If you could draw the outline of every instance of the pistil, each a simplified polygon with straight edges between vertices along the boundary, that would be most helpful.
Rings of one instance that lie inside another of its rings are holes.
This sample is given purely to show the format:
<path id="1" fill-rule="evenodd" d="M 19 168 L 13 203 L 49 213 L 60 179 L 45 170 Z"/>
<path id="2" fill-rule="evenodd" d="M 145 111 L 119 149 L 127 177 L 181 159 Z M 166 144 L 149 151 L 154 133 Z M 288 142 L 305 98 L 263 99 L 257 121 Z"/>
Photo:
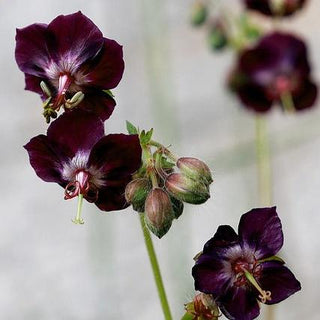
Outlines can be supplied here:
<path id="1" fill-rule="evenodd" d="M 75 219 L 72 219 L 72 222 L 76 224 L 84 224 L 84 222 L 82 218 L 81 217 L 82 206 L 83 200 L 83 194 L 79 194 L 78 196 L 78 200 L 77 213 Z"/>
<path id="2" fill-rule="evenodd" d="M 259 298 L 262 303 L 266 303 L 266 302 L 271 300 L 271 293 L 272 292 L 263 290 L 257 282 L 253 275 L 247 270 L 244 268 L 242 268 L 243 271 L 246 278 L 259 292 L 260 293 Z"/>

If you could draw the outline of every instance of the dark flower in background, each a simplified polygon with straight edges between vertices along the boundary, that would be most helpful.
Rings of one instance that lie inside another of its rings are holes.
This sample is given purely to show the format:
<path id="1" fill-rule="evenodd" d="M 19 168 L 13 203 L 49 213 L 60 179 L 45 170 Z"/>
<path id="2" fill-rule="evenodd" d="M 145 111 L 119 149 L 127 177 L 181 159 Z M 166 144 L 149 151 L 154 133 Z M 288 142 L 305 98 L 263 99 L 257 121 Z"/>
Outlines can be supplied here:
<path id="1" fill-rule="evenodd" d="M 67 111 L 75 107 L 92 110 L 103 120 L 109 118 L 115 106 L 115 102 L 108 90 L 117 86 L 122 77 L 124 66 L 122 47 L 116 41 L 104 38 L 101 32 L 93 22 L 80 12 L 68 15 L 61 15 L 55 18 L 49 25 L 37 23 L 17 30 L 15 55 L 18 66 L 25 74 L 25 89 L 39 93 L 44 101 L 44 115 L 48 121 L 57 116 L 56 112 L 63 106 Z"/>
<path id="2" fill-rule="evenodd" d="M 307 49 L 303 41 L 292 35 L 286 33 L 274 32 L 263 37 L 256 46 L 245 50 L 241 52 L 238 58 L 236 66 L 232 72 L 229 79 L 229 86 L 239 97 L 243 104 L 248 108 L 257 112 L 265 112 L 269 110 L 274 103 L 279 103 L 286 111 L 301 110 L 314 106 L 317 95 L 317 88 L 310 77 L 310 67 L 307 55 Z"/>
<path id="3" fill-rule="evenodd" d="M 228 319 L 249 320 L 256 318 L 260 313 L 258 301 L 267 304 L 275 304 L 285 299 L 302 288 L 300 284 L 288 268 L 284 266 L 284 261 L 275 255 L 283 245 L 283 236 L 281 223 L 275 207 L 269 208 L 254 209 L 241 216 L 237 235 L 232 227 L 225 225 L 220 226 L 212 239 L 205 244 L 203 251 L 197 259 L 192 271 L 195 282 L 195 289 L 207 294 L 211 294 L 221 310 Z"/>
<path id="4" fill-rule="evenodd" d="M 121 210 L 127 206 L 124 195 L 125 187 L 131 179 L 131 175 L 141 166 L 141 148 L 137 135 L 111 134 L 104 136 L 104 126 L 102 120 L 94 114 L 80 110 L 76 110 L 71 113 L 64 113 L 48 127 L 47 135 L 39 135 L 33 138 L 25 146 L 30 158 L 30 162 L 36 173 L 41 179 L 47 182 L 55 182 L 65 188 L 65 200 L 78 196 L 83 197 L 90 202 L 94 202 L 102 211 Z M 83 219 L 79 219 L 74 222 L 81 223 Z"/>
<path id="5" fill-rule="evenodd" d="M 268 16 L 279 16 L 283 17 L 286 16 L 290 16 L 303 7 L 307 1 L 305 0 L 244 0 L 245 4 L 248 9 L 254 10 Z"/>

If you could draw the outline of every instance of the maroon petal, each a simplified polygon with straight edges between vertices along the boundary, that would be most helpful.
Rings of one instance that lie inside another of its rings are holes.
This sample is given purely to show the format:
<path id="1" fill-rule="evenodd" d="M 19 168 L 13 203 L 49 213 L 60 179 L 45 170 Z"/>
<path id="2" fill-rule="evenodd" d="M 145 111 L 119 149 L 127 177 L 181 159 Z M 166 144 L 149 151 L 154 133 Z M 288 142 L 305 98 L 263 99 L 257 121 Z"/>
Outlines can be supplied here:
<path id="1" fill-rule="evenodd" d="M 218 249 L 226 249 L 231 246 L 238 244 L 239 239 L 238 236 L 232 227 L 227 225 L 223 225 L 219 226 L 213 238 L 206 242 L 204 246 L 203 253 L 206 254 L 211 254 L 209 253 L 217 254 Z"/>
<path id="2" fill-rule="evenodd" d="M 116 103 L 114 99 L 108 94 L 104 92 L 101 90 L 93 90 L 95 91 L 85 92 L 85 97 L 83 101 L 76 108 L 89 111 L 94 113 L 103 121 L 107 120 L 111 115 L 115 107 Z"/>
<path id="3" fill-rule="evenodd" d="M 270 110 L 272 106 L 272 101 L 267 98 L 264 91 L 261 87 L 254 85 L 247 84 L 238 88 L 237 92 L 242 103 L 248 108 L 256 112 L 266 112 Z"/>
<path id="4" fill-rule="evenodd" d="M 106 174 L 106 180 L 118 180 L 130 176 L 137 170 L 138 170 L 141 164 L 141 149 L 139 139 L 137 135 L 111 134 L 102 138 L 92 149 L 88 162 L 88 166 L 92 166 L 97 168 Z"/>
<path id="5" fill-rule="evenodd" d="M 56 54 L 54 58 L 57 63 L 62 59 L 63 60 L 72 61 L 72 69 L 75 70 L 84 62 L 95 57 L 103 45 L 103 35 L 96 25 L 88 18 L 80 12 L 68 15 L 61 15 L 55 18 L 48 26 L 48 30 L 55 36 L 56 44 L 55 50 Z"/>
<path id="6" fill-rule="evenodd" d="M 238 232 L 242 247 L 250 247 L 255 253 L 255 257 L 258 259 L 273 256 L 279 251 L 283 244 L 283 235 L 281 223 L 276 211 L 276 206 L 271 208 L 263 208 L 253 209 L 242 216 L 239 223 Z"/>
<path id="7" fill-rule="evenodd" d="M 64 184 L 65 182 L 62 177 L 61 174 L 63 167 L 63 159 L 61 155 L 57 153 L 54 147 L 50 142 L 46 136 L 42 135 L 38 135 L 30 140 L 24 147 L 28 152 L 31 166 L 32 166 L 38 176 L 43 180 L 47 182 L 55 182 L 60 184 Z"/>
<path id="8" fill-rule="evenodd" d="M 229 284 L 231 279 L 230 275 L 225 272 L 224 267 L 223 260 L 215 258 L 210 255 L 202 254 L 197 261 L 196 265 L 192 269 L 192 275 L 195 281 L 195 289 L 208 294 L 213 294 L 215 298 L 222 294 L 227 288 Z"/>
<path id="9" fill-rule="evenodd" d="M 294 105 L 296 110 L 303 110 L 311 107 L 314 106 L 316 101 L 318 92 L 317 87 L 315 84 L 308 80 L 303 83 L 303 87 L 299 93 L 300 94 L 293 95 L 293 99 Z"/>
<path id="10" fill-rule="evenodd" d="M 95 203 L 100 210 L 107 211 L 121 210 L 124 209 L 129 206 L 125 199 L 124 192 L 125 194 L 125 188 L 130 179 L 128 178 L 129 179 L 124 179 L 120 185 L 114 187 L 112 186 L 108 186 L 101 189 L 99 189 L 98 198 L 96 202 Z"/>
<path id="11" fill-rule="evenodd" d="M 272 12 L 269 5 L 269 0 L 245 0 L 247 7 L 248 8 L 252 10 L 255 10 L 266 15 L 271 16 L 272 16 Z"/>
<path id="12" fill-rule="evenodd" d="M 40 77 L 45 76 L 45 70 L 50 64 L 51 58 L 50 54 L 50 50 L 48 42 L 53 37 L 48 33 L 46 24 L 33 24 L 21 29 L 17 29 L 16 34 L 16 44 L 15 55 L 16 61 L 19 67 L 23 72 L 36 76 Z"/>
<path id="13" fill-rule="evenodd" d="M 124 68 L 124 64 L 122 46 L 117 43 L 116 41 L 104 38 L 104 44 L 102 49 L 98 56 L 95 60 L 95 66 L 90 65 L 84 66 L 85 78 L 89 86 L 99 87 L 102 89 L 111 89 L 117 86 L 121 79 L 123 74 Z"/>
<path id="14" fill-rule="evenodd" d="M 295 277 L 291 271 L 280 263 L 274 262 L 267 262 L 262 265 L 263 266 L 262 273 L 258 281 L 262 289 L 271 292 L 271 301 L 267 301 L 266 304 L 274 304 L 280 302 L 301 289 L 300 283 Z"/>
<path id="15" fill-rule="evenodd" d="M 25 90 L 27 90 L 35 92 L 39 94 L 40 94 L 42 99 L 46 98 L 40 86 L 40 82 L 44 79 L 28 74 L 25 74 Z"/>
<path id="16" fill-rule="evenodd" d="M 74 111 L 63 114 L 49 126 L 47 133 L 49 141 L 56 145 L 58 147 L 71 159 L 78 152 L 84 152 L 89 154 L 92 147 L 104 134 L 104 126 L 102 121 L 95 114 L 81 110 L 74 110 Z"/>
<path id="17" fill-rule="evenodd" d="M 259 305 L 256 299 L 256 293 L 252 291 L 248 288 L 246 286 L 242 287 L 238 287 L 232 286 L 226 292 L 226 293 L 217 300 L 218 305 L 223 314 L 229 319 L 244 320 L 251 320 L 255 318 L 260 314 L 260 310 Z"/>

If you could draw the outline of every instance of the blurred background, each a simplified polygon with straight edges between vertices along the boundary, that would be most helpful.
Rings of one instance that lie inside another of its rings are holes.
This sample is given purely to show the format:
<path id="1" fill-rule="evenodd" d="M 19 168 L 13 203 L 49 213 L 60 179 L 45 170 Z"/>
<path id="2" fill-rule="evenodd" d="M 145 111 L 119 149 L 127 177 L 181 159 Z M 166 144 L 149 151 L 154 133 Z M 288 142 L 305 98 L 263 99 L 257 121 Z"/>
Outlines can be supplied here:
<path id="1" fill-rule="evenodd" d="M 34 136 L 45 132 L 47 127 L 41 113 L 41 102 L 37 94 L 24 91 L 24 76 L 18 69 L 14 59 L 15 29 L 37 22 L 48 23 L 59 14 L 68 14 L 80 10 L 94 21 L 106 37 L 116 40 L 123 45 L 126 68 L 121 84 L 113 91 L 118 104 L 112 116 L 106 123 L 106 132 L 125 132 L 125 119 L 142 128 L 155 128 L 154 138 L 166 145 L 171 144 L 177 155 L 198 157 L 209 164 L 214 174 L 211 199 L 202 206 L 186 205 L 184 213 L 173 225 L 168 234 L 161 240 L 153 237 L 174 319 L 180 319 L 183 313 L 183 304 L 192 299 L 194 294 L 191 272 L 194 257 L 221 224 L 229 224 L 237 228 L 240 215 L 259 205 L 255 158 L 255 120 L 225 88 L 225 81 L 234 59 L 233 53 L 214 54 L 207 48 L 206 33 L 191 27 L 189 19 L 192 0 L 137 0 L 133 1 L 113 0 L 70 1 L 54 0 L 39 1 L 1 0 L 0 5 L 0 31 L 1 41 L 0 62 L 1 150 L 0 295 L 0 318 L 7 320 L 27 319 L 38 320 L 85 320 L 116 319 L 159 320 L 163 319 L 137 215 L 129 208 L 121 212 L 100 213 L 94 205 L 85 203 L 83 210 L 84 226 L 71 224 L 76 210 L 76 201 L 63 201 L 63 189 L 55 184 L 45 183 L 36 176 L 28 161 L 27 152 L 21 147 Z M 301 282 L 304 289 L 276 307 L 276 319 L 319 319 L 318 311 L 320 270 L 319 238 L 320 216 L 320 105 L 311 110 L 295 115 L 285 115 L 276 108 L 267 116 L 272 154 L 273 184 L 273 199 L 283 223 L 285 242 L 281 255 Z M 307 39 L 315 81 L 320 81 L 320 2 L 313 0 L 299 13 L 280 26 Z M 241 9 L 240 1 L 224 1 L 236 11 Z"/>

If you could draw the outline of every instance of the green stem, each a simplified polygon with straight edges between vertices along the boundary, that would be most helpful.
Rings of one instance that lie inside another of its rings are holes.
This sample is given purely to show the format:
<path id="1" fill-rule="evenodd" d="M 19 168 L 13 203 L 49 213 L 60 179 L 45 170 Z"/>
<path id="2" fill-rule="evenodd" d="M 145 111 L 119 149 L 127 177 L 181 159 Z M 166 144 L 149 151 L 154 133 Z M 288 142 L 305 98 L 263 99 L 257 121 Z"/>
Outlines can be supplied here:
<path id="1" fill-rule="evenodd" d="M 270 206 L 272 202 L 271 174 L 270 153 L 269 143 L 267 129 L 267 124 L 266 120 L 264 116 L 256 115 L 256 143 L 257 165 L 258 172 L 259 190 L 259 201 L 261 206 Z M 274 306 L 268 306 L 266 310 L 265 317 L 266 320 L 274 320 Z"/>
<path id="2" fill-rule="evenodd" d="M 154 277 L 158 292 L 165 320 L 172 320 L 172 318 L 165 290 L 163 283 L 159 266 L 154 248 L 149 230 L 148 229 L 145 224 L 144 218 L 144 214 L 140 212 L 140 219 L 141 227 L 143 232 L 145 243 L 149 257 Z"/>
<path id="3" fill-rule="evenodd" d="M 291 113 L 295 112 L 295 107 L 293 99 L 291 93 L 289 91 L 285 91 L 287 92 L 282 93 L 281 97 L 281 101 L 284 109 L 286 112 Z"/>
<path id="4" fill-rule="evenodd" d="M 268 137 L 267 130 L 267 125 L 266 121 L 263 116 L 257 115 L 256 118 L 256 142 L 257 164 L 258 173 L 259 189 L 259 195 L 260 205 L 265 206 L 270 206 L 272 201 L 271 180 L 271 175 L 270 154 Z"/>

